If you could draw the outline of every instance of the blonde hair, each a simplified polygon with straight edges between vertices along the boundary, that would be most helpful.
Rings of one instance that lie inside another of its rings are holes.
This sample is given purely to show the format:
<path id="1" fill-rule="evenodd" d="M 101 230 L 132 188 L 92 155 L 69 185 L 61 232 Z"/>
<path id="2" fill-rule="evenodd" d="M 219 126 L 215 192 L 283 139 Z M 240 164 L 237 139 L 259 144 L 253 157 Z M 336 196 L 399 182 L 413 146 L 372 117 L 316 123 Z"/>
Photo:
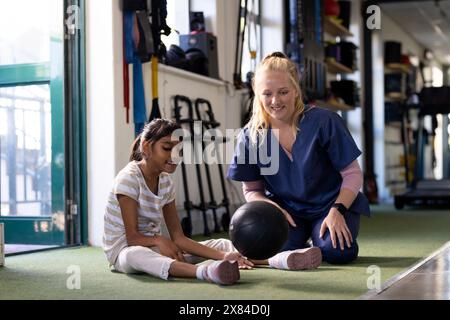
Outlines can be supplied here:
<path id="1" fill-rule="evenodd" d="M 285 72 L 288 76 L 291 82 L 298 94 L 295 101 L 295 110 L 293 118 L 292 116 L 291 128 L 295 136 L 298 129 L 297 124 L 305 108 L 302 98 L 299 76 L 296 65 L 281 52 L 273 52 L 265 57 L 259 64 L 256 69 L 255 74 L 252 80 L 252 86 L 255 93 L 252 109 L 252 116 L 246 126 L 249 130 L 250 134 L 250 139 L 255 145 L 259 137 L 261 144 L 264 139 L 265 135 L 270 124 L 270 117 L 264 108 L 255 87 L 256 81 L 262 71 L 268 70 L 273 71 Z"/>

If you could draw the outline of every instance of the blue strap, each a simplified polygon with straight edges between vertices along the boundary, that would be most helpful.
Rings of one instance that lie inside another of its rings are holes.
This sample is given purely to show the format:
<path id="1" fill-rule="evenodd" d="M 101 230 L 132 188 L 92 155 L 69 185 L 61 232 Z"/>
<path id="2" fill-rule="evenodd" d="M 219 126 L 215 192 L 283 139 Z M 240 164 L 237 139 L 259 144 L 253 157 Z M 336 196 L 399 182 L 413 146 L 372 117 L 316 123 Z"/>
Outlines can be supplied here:
<path id="1" fill-rule="evenodd" d="M 133 11 L 125 11 L 123 12 L 124 18 L 124 24 L 123 29 L 124 35 L 125 57 L 126 63 L 130 64 L 134 62 L 134 50 L 135 46 L 133 38 L 133 28 L 134 24 L 135 14 Z"/>
<path id="2" fill-rule="evenodd" d="M 135 56 L 133 66 L 133 80 L 134 84 L 133 91 L 133 114 L 135 126 L 135 132 L 136 136 L 140 133 L 142 129 L 145 124 L 147 118 L 146 113 L 145 98 L 143 78 L 142 65 L 140 61 L 139 57 Z"/>
<path id="3" fill-rule="evenodd" d="M 134 43 L 133 34 L 133 30 L 136 17 L 135 12 L 131 11 L 124 11 L 124 25 L 123 27 L 125 47 L 125 59 L 128 64 L 133 63 L 133 119 L 135 126 L 135 132 L 136 136 L 140 133 L 147 119 L 146 111 L 144 87 L 143 77 L 142 64 L 135 50 L 138 46 Z"/>

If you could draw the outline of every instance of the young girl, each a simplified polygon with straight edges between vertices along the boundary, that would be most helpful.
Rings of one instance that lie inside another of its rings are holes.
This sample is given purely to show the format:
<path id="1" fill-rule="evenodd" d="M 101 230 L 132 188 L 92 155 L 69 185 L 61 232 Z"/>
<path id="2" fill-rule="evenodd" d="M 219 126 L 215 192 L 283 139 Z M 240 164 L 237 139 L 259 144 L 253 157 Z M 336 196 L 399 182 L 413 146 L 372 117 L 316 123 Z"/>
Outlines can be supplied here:
<path id="1" fill-rule="evenodd" d="M 171 120 L 156 119 L 145 126 L 140 136 L 136 139 L 128 165 L 119 172 L 109 196 L 104 218 L 104 249 L 108 260 L 115 270 L 125 273 L 143 272 L 167 280 L 169 276 L 178 277 L 189 277 L 225 285 L 233 284 L 240 278 L 239 268 L 251 269 L 255 264 L 269 264 L 275 268 L 296 270 L 307 269 L 320 265 L 320 254 L 311 254 L 302 250 L 281 253 L 266 261 L 251 261 L 240 255 L 228 239 L 209 240 L 198 243 L 186 237 L 183 233 L 175 205 L 175 189 L 169 174 L 174 172 L 177 165 L 172 158 L 172 150 L 179 142 L 171 139 L 171 134 L 181 127 Z M 163 217 L 170 235 L 170 239 L 161 235 L 160 228 Z M 198 258 L 218 260 L 208 264 L 193 265 L 202 260 Z"/>
<path id="2" fill-rule="evenodd" d="M 115 270 L 125 273 L 143 272 L 166 280 L 170 276 L 196 278 L 223 285 L 231 285 L 240 279 L 239 267 L 250 268 L 253 264 L 240 255 L 233 247 L 230 241 L 225 239 L 210 240 L 198 243 L 184 236 L 175 205 L 175 189 L 169 174 L 174 172 L 177 166 L 171 156 L 172 150 L 179 141 L 171 141 L 171 134 L 181 126 L 169 120 L 156 119 L 146 125 L 134 144 L 130 162 L 118 173 L 109 196 L 104 218 L 104 250 L 108 260 Z M 164 219 L 171 238 L 164 237 L 160 231 L 162 219 Z M 208 264 L 194 265 L 193 263 L 199 262 L 199 258 L 218 260 Z"/>
<path id="3" fill-rule="evenodd" d="M 309 253 L 309 257 L 316 255 L 308 242 L 311 237 L 313 246 L 319 247 L 325 261 L 331 263 L 347 263 L 355 260 L 358 254 L 358 246 L 356 240 L 359 229 L 360 214 L 370 215 L 368 202 L 364 195 L 359 192 L 363 182 L 361 170 L 356 160 L 361 154 L 343 121 L 336 113 L 326 110 L 303 104 L 296 65 L 283 54 L 276 51 L 264 58 L 257 68 L 253 81 L 253 87 L 255 94 L 252 117 L 240 137 L 233 162 L 229 168 L 228 177 L 234 180 L 242 181 L 244 194 L 247 201 L 263 200 L 273 203 L 282 210 L 290 225 L 288 241 L 283 250 L 288 251 L 302 249 L 305 256 Z M 274 141 L 278 158 L 271 156 L 272 162 L 278 160 L 278 171 L 273 174 L 267 174 L 262 171 L 264 163 L 246 161 L 246 154 L 253 150 L 261 150 L 261 146 L 272 146 Z M 282 260 L 275 260 L 274 264 L 283 264 Z"/>

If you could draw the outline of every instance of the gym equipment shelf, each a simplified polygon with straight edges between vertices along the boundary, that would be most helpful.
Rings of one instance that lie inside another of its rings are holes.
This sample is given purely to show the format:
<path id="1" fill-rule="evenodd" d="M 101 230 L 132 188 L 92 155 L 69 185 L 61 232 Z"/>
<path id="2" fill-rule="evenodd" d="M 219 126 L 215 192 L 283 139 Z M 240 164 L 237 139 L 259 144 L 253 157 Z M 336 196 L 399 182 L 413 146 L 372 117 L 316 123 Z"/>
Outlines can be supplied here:
<path id="1" fill-rule="evenodd" d="M 391 101 L 403 101 L 407 99 L 407 98 L 406 94 L 398 92 L 391 92 L 385 95 L 385 99 Z"/>
<path id="2" fill-rule="evenodd" d="M 336 18 L 335 18 L 331 16 L 324 16 L 324 31 L 335 37 L 352 37 L 353 35 L 350 31 L 339 23 Z"/>
<path id="3" fill-rule="evenodd" d="M 342 64 L 333 59 L 327 58 L 326 61 L 327 66 L 327 70 L 329 73 L 338 74 L 349 74 L 354 72 L 353 70 Z"/>
<path id="4" fill-rule="evenodd" d="M 328 88 L 328 96 L 321 101 L 316 101 L 317 105 L 335 112 L 345 112 L 355 110 L 357 101 L 357 93 L 355 90 L 353 93 L 347 92 L 345 93 L 337 89 L 336 81 L 348 81 L 347 75 L 353 74 L 357 68 L 354 64 L 356 61 L 354 57 L 353 64 L 349 65 L 345 65 L 337 60 L 338 55 L 334 55 L 326 49 L 326 56 L 330 55 L 329 57 L 325 57 L 325 63 L 327 68 L 326 73 L 326 85 Z M 342 45 L 341 43 L 351 44 L 352 43 L 344 39 L 355 36 L 351 33 L 348 28 L 342 25 L 342 20 L 338 19 L 337 17 L 323 14 L 323 22 L 324 40 L 331 45 L 331 44 Z M 349 61 L 348 57 L 349 53 L 342 56 L 346 56 L 345 61 Z M 356 91 L 356 81 L 353 81 Z M 354 45 L 354 50 L 358 49 L 356 45 Z M 345 102 L 343 100 L 344 96 L 346 97 Z M 344 49 L 340 47 L 339 51 Z M 332 84 L 334 81 L 334 90 Z M 354 95 L 353 98 L 349 95 Z"/>
<path id="5" fill-rule="evenodd" d="M 410 69 L 411 68 L 407 65 L 399 63 L 390 63 L 385 65 L 385 69 L 388 71 L 395 72 L 409 73 Z"/>
<path id="6" fill-rule="evenodd" d="M 325 101 L 323 100 L 317 100 L 316 103 L 317 106 L 328 109 L 334 111 L 349 111 L 354 110 L 354 107 L 348 105 L 340 102 L 335 99 L 330 99 Z"/>

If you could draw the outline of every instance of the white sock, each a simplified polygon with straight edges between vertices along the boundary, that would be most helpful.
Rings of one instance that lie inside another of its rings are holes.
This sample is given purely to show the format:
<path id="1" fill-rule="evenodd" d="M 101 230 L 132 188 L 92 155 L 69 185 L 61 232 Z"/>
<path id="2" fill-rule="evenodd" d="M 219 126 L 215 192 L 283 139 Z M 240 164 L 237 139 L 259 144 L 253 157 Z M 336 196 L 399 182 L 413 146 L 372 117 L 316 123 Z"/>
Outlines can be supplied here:
<path id="1" fill-rule="evenodd" d="M 203 274 L 206 267 L 206 265 L 204 264 L 200 265 L 199 265 L 196 270 L 196 275 L 197 279 L 201 280 L 205 280 Z"/>
<path id="2" fill-rule="evenodd" d="M 196 277 L 200 280 L 204 280 L 218 284 L 223 284 L 225 285 L 232 284 L 240 278 L 239 274 L 239 270 L 237 262 L 233 263 L 229 261 L 221 260 L 219 261 L 215 261 L 211 263 L 203 265 L 198 266 L 196 272 Z"/>
<path id="3" fill-rule="evenodd" d="M 278 269 L 291 270 L 304 270 L 317 268 L 321 264 L 322 260 L 322 255 L 320 249 L 317 247 L 309 247 L 311 248 L 306 248 L 286 251 L 279 253 L 273 257 L 268 260 L 270 267 Z"/>
<path id="4" fill-rule="evenodd" d="M 290 251 L 284 251 L 280 253 L 276 254 L 276 255 L 268 259 L 269 266 L 273 268 L 279 269 L 283 269 L 288 270 L 287 260 L 289 255 L 292 251 L 293 250 L 288 250 Z"/>

